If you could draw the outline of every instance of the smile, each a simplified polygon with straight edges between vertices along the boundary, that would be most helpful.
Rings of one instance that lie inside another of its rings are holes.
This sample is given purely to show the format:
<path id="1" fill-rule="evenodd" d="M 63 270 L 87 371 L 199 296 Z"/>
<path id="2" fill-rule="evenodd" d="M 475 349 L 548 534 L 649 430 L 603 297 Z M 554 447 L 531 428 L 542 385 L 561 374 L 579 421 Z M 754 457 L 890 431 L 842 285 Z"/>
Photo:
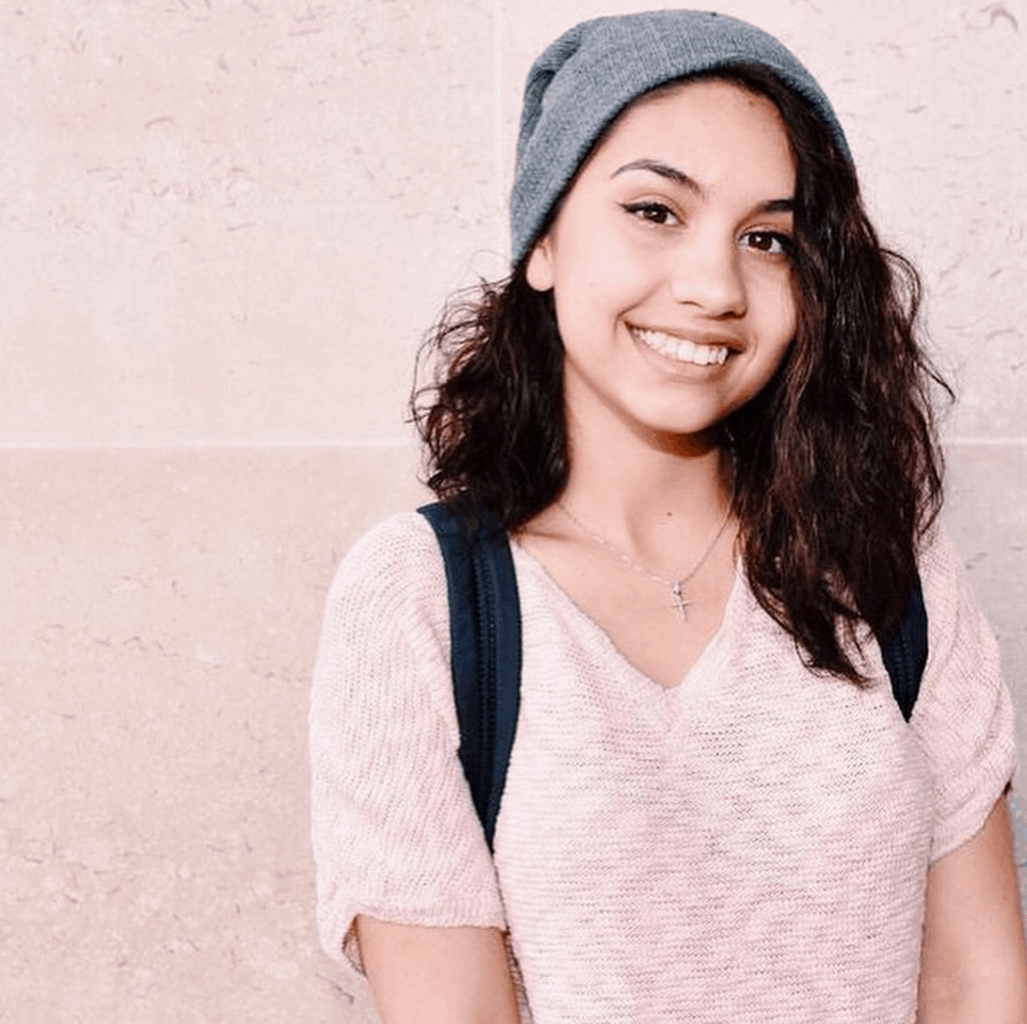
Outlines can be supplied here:
<path id="1" fill-rule="evenodd" d="M 655 351 L 677 361 L 699 365 L 722 365 L 728 357 L 729 349 L 724 345 L 715 345 L 699 344 L 686 339 L 679 339 L 658 331 L 635 328 L 630 328 L 634 337 Z"/>

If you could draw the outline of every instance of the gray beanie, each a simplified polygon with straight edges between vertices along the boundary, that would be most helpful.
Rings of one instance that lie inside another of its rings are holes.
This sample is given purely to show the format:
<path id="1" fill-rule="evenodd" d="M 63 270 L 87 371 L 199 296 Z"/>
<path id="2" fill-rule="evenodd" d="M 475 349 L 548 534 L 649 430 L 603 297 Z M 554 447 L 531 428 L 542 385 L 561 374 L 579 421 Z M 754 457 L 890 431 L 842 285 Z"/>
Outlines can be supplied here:
<path id="1" fill-rule="evenodd" d="M 761 65 L 807 100 L 828 125 L 841 152 L 851 160 L 844 133 L 829 101 L 812 76 L 780 42 L 758 28 L 728 16 L 691 10 L 669 10 L 592 19 L 573 27 L 552 43 L 530 68 L 525 88 L 510 209 L 513 262 L 518 263 L 529 251 L 553 207 L 604 129 L 636 97 L 668 81 L 738 63 Z"/>

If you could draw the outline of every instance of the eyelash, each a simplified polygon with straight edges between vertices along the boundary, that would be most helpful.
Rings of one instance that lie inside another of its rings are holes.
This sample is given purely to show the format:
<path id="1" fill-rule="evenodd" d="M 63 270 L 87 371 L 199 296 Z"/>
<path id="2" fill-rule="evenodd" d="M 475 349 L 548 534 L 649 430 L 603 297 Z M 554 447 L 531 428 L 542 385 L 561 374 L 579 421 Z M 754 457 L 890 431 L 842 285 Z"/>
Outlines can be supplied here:
<path id="1" fill-rule="evenodd" d="M 625 211 L 636 218 L 657 226 L 667 226 L 668 218 L 675 218 L 680 224 L 681 220 L 670 207 L 659 201 L 641 201 L 622 205 Z M 749 246 L 757 251 L 769 256 L 781 256 L 790 257 L 794 251 L 794 242 L 791 237 L 783 233 L 767 230 L 751 230 L 743 233 L 741 238 L 752 240 L 768 240 L 779 247 L 779 251 L 774 252 L 756 245 Z"/>
<path id="2" fill-rule="evenodd" d="M 663 203 L 654 201 L 642 201 L 624 204 L 625 211 L 634 216 L 649 223 L 661 226 L 665 224 L 668 217 L 672 217 L 679 220 L 669 206 Z"/>
<path id="3" fill-rule="evenodd" d="M 779 246 L 779 251 L 775 252 L 756 246 L 751 247 L 769 256 L 783 256 L 790 257 L 794 252 L 794 241 L 790 236 L 777 232 L 765 230 L 754 230 L 743 233 L 742 239 L 766 239 Z"/>

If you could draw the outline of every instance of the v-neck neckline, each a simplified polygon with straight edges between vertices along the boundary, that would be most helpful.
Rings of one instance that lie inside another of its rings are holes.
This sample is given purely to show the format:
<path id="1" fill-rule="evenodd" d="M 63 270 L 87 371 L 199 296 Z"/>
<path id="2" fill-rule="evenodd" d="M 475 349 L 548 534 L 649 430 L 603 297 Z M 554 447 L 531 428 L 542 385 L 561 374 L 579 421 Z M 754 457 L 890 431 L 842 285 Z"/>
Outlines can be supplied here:
<path id="1" fill-rule="evenodd" d="M 677 682 L 669 685 L 662 684 L 636 665 L 613 639 L 607 630 L 585 611 L 555 578 L 544 564 L 521 543 L 511 536 L 510 543 L 516 560 L 521 557 L 541 579 L 543 584 L 561 604 L 607 647 L 614 659 L 642 681 L 645 685 L 669 696 L 690 689 L 688 685 L 702 670 L 720 648 L 731 621 L 737 613 L 735 607 L 743 598 L 745 583 L 741 562 L 736 560 L 733 582 L 718 627 L 704 645 L 695 659 Z"/>

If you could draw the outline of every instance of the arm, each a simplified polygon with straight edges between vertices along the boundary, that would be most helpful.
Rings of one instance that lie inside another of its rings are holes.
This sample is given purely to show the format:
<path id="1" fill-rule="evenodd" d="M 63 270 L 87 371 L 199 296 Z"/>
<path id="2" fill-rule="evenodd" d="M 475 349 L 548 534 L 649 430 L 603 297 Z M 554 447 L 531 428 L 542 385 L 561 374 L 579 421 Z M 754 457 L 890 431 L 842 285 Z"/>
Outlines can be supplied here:
<path id="1" fill-rule="evenodd" d="M 353 916 L 372 911 L 385 920 L 472 924 L 503 929 L 505 918 L 494 866 L 458 755 L 459 733 L 446 643 L 448 603 L 444 568 L 435 538 L 424 517 L 412 513 L 382 522 L 353 546 L 337 572 L 328 600 L 311 697 L 310 732 L 312 840 L 317 870 L 318 918 L 321 939 L 330 957 L 341 958 Z"/>
<path id="2" fill-rule="evenodd" d="M 520 1024 L 517 999 L 507 962 L 503 935 L 498 929 L 465 927 L 437 928 L 390 923 L 358 915 L 357 928 L 363 961 L 371 991 L 383 1024 Z"/>
<path id="3" fill-rule="evenodd" d="M 932 866 L 928 874 L 918 1002 L 918 1024 L 1027 1024 L 1027 960 L 1006 802 L 1003 795 L 995 805 L 980 833 Z"/>

